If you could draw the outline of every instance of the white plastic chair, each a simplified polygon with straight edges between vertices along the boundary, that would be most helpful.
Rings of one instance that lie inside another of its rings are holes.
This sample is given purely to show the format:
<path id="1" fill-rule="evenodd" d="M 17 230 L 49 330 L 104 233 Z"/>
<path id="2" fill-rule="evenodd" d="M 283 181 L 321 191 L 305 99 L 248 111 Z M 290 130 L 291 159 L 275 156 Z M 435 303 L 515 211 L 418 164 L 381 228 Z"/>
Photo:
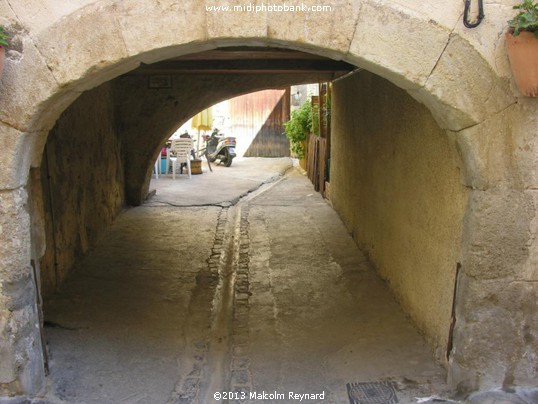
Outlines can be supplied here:
<path id="1" fill-rule="evenodd" d="M 186 163 L 188 172 L 189 180 L 191 177 L 191 151 L 193 148 L 193 140 L 190 138 L 181 138 L 177 139 L 172 140 L 170 152 L 176 154 L 169 157 L 172 162 L 172 169 L 173 179 L 175 180 L 176 171 L 180 167 L 182 163 Z"/>

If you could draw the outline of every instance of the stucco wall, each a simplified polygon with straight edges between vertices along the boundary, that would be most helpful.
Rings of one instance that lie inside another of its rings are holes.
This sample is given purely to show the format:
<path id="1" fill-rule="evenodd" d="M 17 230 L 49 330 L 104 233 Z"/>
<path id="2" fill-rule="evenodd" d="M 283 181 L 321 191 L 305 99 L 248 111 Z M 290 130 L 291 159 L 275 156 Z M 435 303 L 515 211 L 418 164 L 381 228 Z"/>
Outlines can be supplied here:
<path id="1" fill-rule="evenodd" d="M 459 257 L 463 217 L 467 198 L 466 188 L 462 185 L 455 151 L 443 130 L 439 128 L 426 108 L 412 99 L 402 90 L 373 74 L 364 71 L 335 83 L 333 101 L 333 127 L 331 161 L 331 200 L 356 240 L 382 276 L 386 279 L 406 310 L 432 343 L 440 360 L 445 361 L 451 317 L 456 268 Z"/>
<path id="2" fill-rule="evenodd" d="M 77 259 L 88 250 L 99 234 L 115 217 L 122 208 L 124 201 L 124 178 L 121 154 L 121 145 L 114 126 L 114 108 L 112 92 L 108 83 L 81 95 L 62 115 L 49 135 L 41 168 L 41 175 L 45 221 L 46 249 L 41 264 L 42 293 L 46 295 L 53 291 L 65 278 Z"/>

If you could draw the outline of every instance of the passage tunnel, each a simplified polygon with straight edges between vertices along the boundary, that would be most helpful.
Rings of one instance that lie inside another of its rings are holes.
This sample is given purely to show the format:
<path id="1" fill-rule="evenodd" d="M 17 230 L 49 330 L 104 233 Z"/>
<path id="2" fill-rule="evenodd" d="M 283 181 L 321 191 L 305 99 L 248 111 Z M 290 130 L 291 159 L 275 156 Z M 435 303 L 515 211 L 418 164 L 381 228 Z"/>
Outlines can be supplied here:
<path id="1" fill-rule="evenodd" d="M 213 242 L 212 221 L 218 226 L 224 214 L 217 208 L 191 209 L 189 216 L 164 207 L 151 222 L 137 210 L 122 211 L 126 205 L 140 205 L 146 197 L 156 150 L 188 117 L 217 101 L 254 90 L 338 78 L 334 85 L 332 113 L 330 201 L 367 259 L 357 251 L 325 264 L 295 262 L 293 245 L 301 245 L 306 234 L 296 233 L 293 226 L 278 230 L 288 242 L 279 246 L 280 265 L 298 266 L 292 273 L 272 274 L 279 283 L 270 286 L 285 304 L 294 305 L 287 291 L 309 281 L 305 267 L 325 270 L 335 264 L 348 279 L 352 297 L 363 288 L 360 272 L 372 264 L 390 286 L 398 301 L 425 335 L 430 347 L 421 344 L 417 335 L 418 358 L 433 358 L 446 365 L 452 323 L 454 289 L 463 215 L 467 194 L 461 183 L 458 158 L 454 145 L 425 108 L 396 86 L 364 70 L 348 74 L 354 66 L 303 53 L 276 49 L 232 48 L 201 53 L 142 67 L 83 94 L 62 115 L 49 135 L 40 174 L 48 245 L 40 266 L 46 323 L 61 329 L 49 331 L 56 342 L 62 340 L 58 333 L 96 327 L 89 319 L 75 318 L 59 309 L 79 299 L 96 308 L 79 311 L 103 322 L 102 339 L 84 344 L 91 351 L 120 349 L 121 324 L 139 336 L 130 343 L 143 344 L 146 332 L 153 336 L 145 343 L 157 346 L 166 342 L 172 329 L 180 339 L 158 353 L 143 350 L 145 355 L 158 363 L 177 349 L 188 357 L 188 351 L 207 343 L 211 331 L 199 329 L 212 309 L 209 296 L 219 277 L 206 270 L 204 253 L 211 245 L 193 248 L 175 241 L 185 237 L 167 229 L 167 223 L 181 219 L 185 233 L 194 233 L 202 245 Z M 63 388 L 66 399 L 77 399 L 76 385 L 92 384 L 77 372 L 93 373 L 81 352 L 79 359 L 90 368 L 72 373 L 53 372 L 59 391 Z M 161 295 L 165 302 L 191 301 L 178 316 L 184 320 L 176 324 L 159 321 L 158 317 L 171 318 L 153 297 Z M 255 279 L 264 284 L 262 265 L 260 274 L 252 273 L 252 304 L 264 313 L 264 287 L 259 284 L 255 295 Z M 320 200 L 311 206 L 307 190 L 301 200 L 293 200 L 296 211 L 287 221 L 299 220 L 304 211 L 320 209 Z M 361 339 L 360 332 L 334 322 L 322 334 L 340 333 L 339 327 Z M 156 279 L 137 271 L 125 279 L 120 275 L 130 267 L 157 271 Z M 280 309 L 303 314 L 320 308 L 303 306 L 305 302 L 297 301 L 297 306 Z M 126 305 L 130 301 L 138 319 L 134 321 L 126 312 L 110 305 Z M 266 337 L 257 354 L 261 364 L 271 344 Z M 326 284 L 326 293 L 335 293 L 332 311 L 338 312 L 338 289 Z M 413 327 L 405 330 L 402 344 L 408 352 Z M 372 287 L 390 303 L 393 298 L 378 283 Z M 105 300 L 93 300 L 83 294 L 86 286 Z M 199 341 L 191 347 L 185 328 L 195 332 Z M 180 272 L 161 278 L 163 268 L 181 268 Z M 341 310 L 359 310 L 358 317 L 368 316 L 348 301 Z M 111 316 L 117 316 L 118 330 L 105 327 Z M 270 209 L 261 201 L 252 219 Z M 132 256 L 116 261 L 112 256 L 122 256 L 122 250 L 132 251 Z M 155 293 L 145 302 L 142 284 Z M 163 85 L 152 85 L 151 77 L 167 78 Z M 439 378 L 443 372 L 430 365 L 425 366 Z M 70 357 L 57 346 L 59 358 L 65 361 Z M 337 240 L 322 239 L 317 242 L 336 246 Z M 257 247 L 250 255 L 253 262 L 260 258 Z M 398 350 L 398 334 L 388 345 Z M 335 227 L 335 223 L 321 221 L 317 226 Z M 191 313 L 198 298 L 201 313 Z M 125 353 L 118 353 L 118 362 L 126 363 Z M 124 228 L 125 233 L 106 229 L 114 222 L 112 229 Z M 62 377 L 73 377 L 72 387 Z M 288 206 L 285 195 L 281 195 L 283 207 Z M 175 366 L 168 357 L 166 368 Z M 52 317 L 48 317 L 49 296 Z M 301 363 L 299 352 L 292 355 Z M 98 250 L 91 251 L 99 239 Z M 267 379 L 261 385 L 271 387 Z M 285 208 L 281 215 L 291 215 Z"/>
<path id="2" fill-rule="evenodd" d="M 44 283 L 47 294 L 53 284 L 60 284 L 73 265 L 76 256 L 86 252 L 101 230 L 108 225 L 125 205 L 139 205 L 147 196 L 151 173 L 158 150 L 182 123 L 201 110 L 225 99 L 252 91 L 320 80 L 329 80 L 352 69 L 352 65 L 294 51 L 244 48 L 230 48 L 224 51 L 211 51 L 143 67 L 85 93 L 64 113 L 50 133 L 43 159 L 41 181 L 45 194 L 42 200 L 55 206 L 47 207 L 50 227 L 57 227 L 55 236 L 48 229 L 48 263 L 44 265 Z M 150 77 L 168 77 L 170 84 L 164 87 L 151 87 Z"/>
<path id="3" fill-rule="evenodd" d="M 326 385 L 358 393 L 358 382 L 381 378 L 359 374 L 360 341 L 374 357 L 400 348 L 383 338 L 374 350 L 375 333 L 361 340 L 361 320 L 377 324 L 380 333 L 393 314 L 407 315 L 429 343 L 417 348 L 447 368 L 449 386 L 463 392 L 534 385 L 536 378 L 536 205 L 536 103 L 519 95 L 511 80 L 502 32 L 511 6 L 496 6 L 480 31 L 467 31 L 460 23 L 463 4 L 364 1 L 336 2 L 329 13 L 256 14 L 208 12 L 200 1 L 83 1 L 54 6 L 49 0 L 38 0 L 40 13 L 23 2 L 10 2 L 4 9 L 2 24 L 13 37 L 0 83 L 0 133 L 2 169 L 0 178 L 0 395 L 36 395 L 46 384 L 43 361 L 47 337 L 52 355 L 60 348 L 85 346 L 78 337 L 89 331 L 83 308 L 93 307 L 83 296 L 117 295 L 126 314 L 114 325 L 114 316 L 106 314 L 110 305 L 95 305 L 96 319 L 113 323 L 116 341 L 95 339 L 101 354 L 110 358 L 137 317 L 129 312 L 128 298 L 134 298 L 141 319 L 128 342 L 144 345 L 144 335 L 156 342 L 142 355 L 121 361 L 124 369 L 135 369 L 159 350 L 159 332 L 157 309 L 189 301 L 196 307 L 211 307 L 210 332 L 189 341 L 188 323 L 176 324 L 182 336 L 171 344 L 191 360 L 178 360 L 183 381 L 173 386 L 172 402 L 202 373 L 213 368 L 213 378 L 203 380 L 205 393 L 215 388 L 225 378 L 244 388 L 263 366 L 264 356 L 230 362 L 228 348 L 246 336 L 233 334 L 235 317 L 252 319 L 248 334 L 271 335 L 282 342 L 272 359 L 296 357 L 299 367 L 286 366 L 275 380 L 290 380 L 302 370 L 335 377 Z M 154 224 L 172 221 L 165 208 L 143 204 L 148 193 L 152 167 L 162 142 L 188 117 L 218 101 L 255 90 L 334 79 L 329 198 L 335 212 L 317 216 L 327 204 L 292 171 L 236 205 L 188 208 L 187 223 L 214 220 L 208 239 L 231 253 L 214 268 L 212 258 L 190 255 L 190 246 L 178 244 L 175 249 L 158 243 L 158 226 L 140 221 L 138 231 L 113 233 L 116 225 L 146 209 L 159 211 Z M 170 282 L 151 283 L 142 270 L 127 280 L 119 282 L 113 267 L 152 269 L 144 233 L 155 238 L 154 249 L 162 248 L 167 257 L 190 257 L 193 268 L 210 272 L 186 273 Z M 140 247 L 125 264 L 93 255 L 104 241 Z M 331 231 L 350 233 L 362 256 L 347 260 Z M 308 269 L 291 252 L 307 248 L 316 262 L 317 281 L 310 282 Z M 65 308 L 72 308 L 72 323 L 53 317 L 52 304 L 63 292 Z M 243 279 L 245 274 L 224 275 L 252 258 L 254 274 L 271 274 L 270 278 Z M 170 299 L 145 305 L 136 292 L 147 287 Z M 198 285 L 201 294 L 187 292 L 173 295 L 171 285 Z M 393 296 L 376 304 L 369 297 L 385 288 L 386 282 Z M 323 357 L 315 364 L 315 341 L 327 342 Z M 74 345 L 57 345 L 51 338 L 65 332 Z M 214 306 L 201 304 L 212 290 L 220 292 Z M 85 361 L 72 350 L 65 363 L 80 365 Z M 117 396 L 127 402 L 145 399 L 125 391 Z M 374 269 L 377 286 L 360 290 Z M 355 326 L 351 338 L 330 331 Z M 112 374 L 103 368 L 96 373 L 110 384 Z M 73 372 L 58 385 L 76 386 Z M 219 336 L 218 319 L 232 328 Z M 84 260 L 92 260 L 100 269 L 89 272 Z M 194 322 L 197 312 L 177 310 Z M 328 325 L 334 313 L 348 316 L 346 325 L 337 317 Z M 369 266 L 364 273 L 345 272 L 363 265 Z M 393 388 L 410 388 L 384 377 Z M 309 333 L 291 325 L 294 318 Z M 162 76 L 162 80 L 150 81 L 147 75 Z M 43 330 L 42 300 L 47 327 Z M 78 279 L 80 289 L 69 286 Z"/>

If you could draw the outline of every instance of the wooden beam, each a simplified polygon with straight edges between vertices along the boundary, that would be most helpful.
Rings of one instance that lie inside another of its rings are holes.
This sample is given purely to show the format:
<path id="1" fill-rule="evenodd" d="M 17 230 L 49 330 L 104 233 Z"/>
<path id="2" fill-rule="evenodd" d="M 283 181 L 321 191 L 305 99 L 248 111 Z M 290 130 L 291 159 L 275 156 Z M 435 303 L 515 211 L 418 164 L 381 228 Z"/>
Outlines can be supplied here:
<path id="1" fill-rule="evenodd" d="M 302 73 L 325 72 L 351 72 L 355 67 L 342 61 L 336 61 L 328 59 L 283 60 L 281 59 L 253 59 L 243 60 L 232 59 L 230 60 L 208 60 L 204 61 L 194 60 L 169 60 L 148 65 L 143 65 L 138 69 L 138 73 L 153 74 L 172 74 L 195 73 L 257 73 Z"/>
<path id="2" fill-rule="evenodd" d="M 186 55 L 170 59 L 171 60 L 213 60 L 254 59 L 262 59 L 266 60 L 271 59 L 284 59 L 303 60 L 308 59 L 313 60 L 326 59 L 320 56 L 308 53 L 292 50 L 275 48 L 243 47 L 235 47 L 231 48 L 223 48 Z"/>

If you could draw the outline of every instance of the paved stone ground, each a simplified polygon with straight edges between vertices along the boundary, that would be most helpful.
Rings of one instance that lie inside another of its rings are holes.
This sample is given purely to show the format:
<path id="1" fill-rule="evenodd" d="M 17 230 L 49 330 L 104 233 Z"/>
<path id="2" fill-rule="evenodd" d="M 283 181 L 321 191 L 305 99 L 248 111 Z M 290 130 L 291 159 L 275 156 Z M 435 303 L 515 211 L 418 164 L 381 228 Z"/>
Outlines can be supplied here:
<path id="1" fill-rule="evenodd" d="M 259 188 L 262 184 L 273 181 L 284 173 L 288 169 L 292 167 L 292 160 L 288 158 L 234 158 L 231 168 L 216 164 L 211 164 L 212 172 L 208 169 L 205 159 L 202 164 L 202 174 L 194 175 L 189 179 L 185 169 L 183 175 L 177 175 L 174 181 L 170 175 L 151 179 L 150 190 L 156 190 L 156 195 L 146 202 L 146 206 L 160 206 L 164 205 L 175 206 L 204 206 L 213 205 L 228 206 L 233 203 L 237 203 L 239 198 Z"/>
<path id="2" fill-rule="evenodd" d="M 248 392 L 279 392 L 289 398 L 289 392 L 317 394 L 324 394 L 324 399 L 315 399 L 308 402 L 348 403 L 347 383 L 390 381 L 396 390 L 401 402 L 416 402 L 413 398 L 445 393 L 445 372 L 432 361 L 430 351 L 397 304 L 383 282 L 374 274 L 363 255 L 359 252 L 336 214 L 298 171 L 294 171 L 266 192 L 244 205 L 242 216 L 248 241 L 248 293 L 236 292 L 236 312 L 244 306 L 248 309 L 234 317 L 238 328 L 248 330 L 245 343 L 232 347 L 232 359 L 248 365 L 248 370 L 232 378 L 232 388 L 242 387 Z M 249 353 L 235 356 L 236 351 Z M 252 400 L 260 403 L 268 400 Z"/>
<path id="3" fill-rule="evenodd" d="M 245 161 L 236 172 L 221 170 L 191 182 L 160 180 L 156 196 L 145 205 L 123 213 L 67 282 L 62 291 L 45 305 L 47 339 L 50 356 L 49 383 L 43 397 L 32 401 L 14 400 L 10 402 L 57 403 L 264 403 L 301 402 L 288 398 L 291 391 L 311 403 L 349 403 L 347 384 L 356 395 L 360 386 L 353 383 L 380 382 L 378 392 L 394 392 L 401 403 L 441 401 L 450 395 L 444 382 L 446 372 L 432 360 L 430 350 L 353 242 L 336 214 L 298 170 L 290 170 L 283 178 L 275 178 L 289 168 L 289 160 L 265 162 Z M 534 402 L 501 392 L 474 397 L 472 403 Z M 222 174 L 227 196 L 218 195 L 217 176 Z M 250 194 L 236 204 L 228 203 L 251 190 Z M 275 181 L 257 188 L 270 177 Z M 304 394 L 318 394 L 308 401 Z"/>

